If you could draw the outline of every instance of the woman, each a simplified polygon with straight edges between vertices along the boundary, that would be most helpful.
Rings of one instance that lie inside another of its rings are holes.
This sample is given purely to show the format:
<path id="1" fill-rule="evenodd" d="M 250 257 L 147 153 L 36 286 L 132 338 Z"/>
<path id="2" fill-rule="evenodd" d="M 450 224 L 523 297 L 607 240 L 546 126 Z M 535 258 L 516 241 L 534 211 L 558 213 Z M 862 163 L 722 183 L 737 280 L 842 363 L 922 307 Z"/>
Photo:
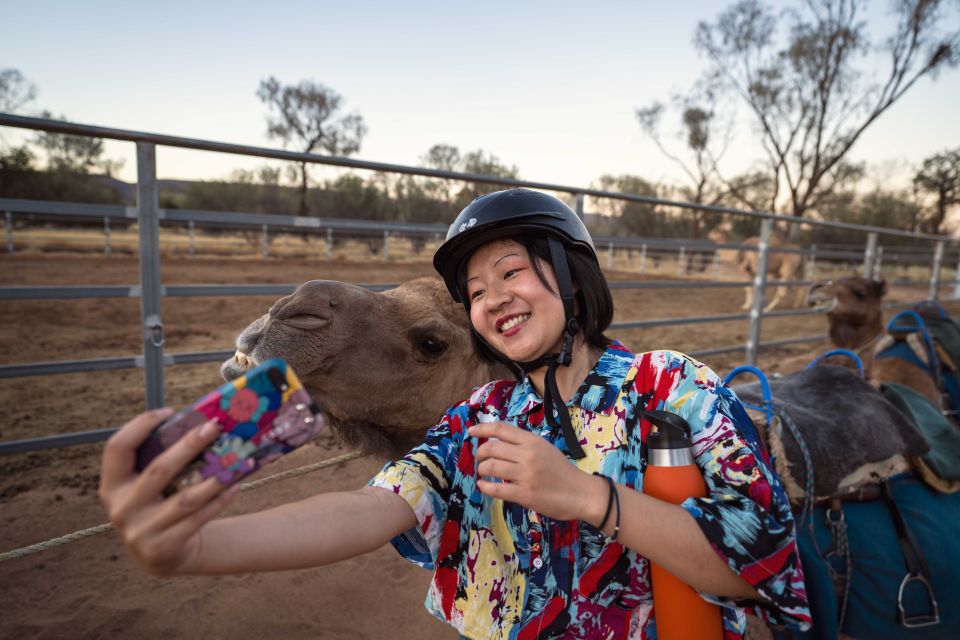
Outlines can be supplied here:
<path id="1" fill-rule="evenodd" d="M 234 493 L 210 479 L 165 501 L 157 498 L 172 476 L 217 436 L 216 424 L 204 425 L 161 456 L 139 476 L 132 472 L 134 450 L 166 412 L 153 412 L 137 417 L 107 443 L 100 494 L 117 530 L 134 556 L 149 570 L 162 575 L 240 572 L 302 568 L 352 557 L 391 542 L 405 557 L 435 572 L 426 608 L 470 638 L 642 638 L 655 636 L 648 561 L 658 563 L 723 607 L 726 637 L 743 636 L 745 607 L 774 622 L 805 624 L 809 619 L 787 496 L 759 452 L 753 429 L 736 399 L 707 367 L 678 353 L 662 351 L 636 355 L 603 334 L 612 319 L 612 301 L 587 230 L 577 216 L 557 198 L 520 188 L 481 196 L 461 212 L 433 260 L 453 296 L 465 305 L 479 354 L 514 366 L 519 379 L 490 382 L 450 409 L 416 449 L 388 465 L 363 490 L 325 494 L 258 513 L 213 520 Z M 638 410 L 652 408 L 677 412 L 692 425 L 696 457 L 711 492 L 677 507 L 642 494 L 647 425 Z"/>

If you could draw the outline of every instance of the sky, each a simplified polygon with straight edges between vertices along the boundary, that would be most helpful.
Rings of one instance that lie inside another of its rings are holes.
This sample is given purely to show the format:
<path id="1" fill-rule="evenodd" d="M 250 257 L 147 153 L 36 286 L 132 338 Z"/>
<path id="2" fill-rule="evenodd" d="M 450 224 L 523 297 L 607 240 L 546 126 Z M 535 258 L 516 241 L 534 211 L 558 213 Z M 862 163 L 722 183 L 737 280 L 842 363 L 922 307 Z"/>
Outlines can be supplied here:
<path id="1" fill-rule="evenodd" d="M 522 179 L 586 187 L 605 174 L 638 174 L 654 182 L 680 182 L 683 175 L 643 134 L 635 119 L 635 109 L 689 88 L 708 66 L 691 45 L 697 21 L 714 19 L 727 2 L 533 2 L 489 0 L 483 3 L 342 1 L 180 2 L 0 0 L 0 68 L 16 68 L 38 86 L 38 98 L 20 111 L 29 114 L 45 109 L 76 122 L 234 143 L 280 147 L 266 136 L 265 107 L 255 95 L 261 79 L 272 75 L 287 84 L 310 78 L 341 93 L 347 110 L 361 113 L 369 131 L 356 158 L 414 166 L 434 143 L 452 144 L 462 151 L 482 149 L 519 168 Z M 948 70 L 935 82 L 925 78 L 870 128 L 854 148 L 851 159 L 866 161 L 874 182 L 901 186 L 925 157 L 960 143 L 960 71 Z M 218 179 L 238 168 L 253 168 L 266 162 L 255 158 L 162 148 L 157 152 L 160 178 Z M 738 134 L 724 158 L 724 172 L 731 175 L 749 168 L 762 154 L 747 113 L 740 112 Z M 126 161 L 118 177 L 135 180 L 133 143 L 110 142 L 106 155 Z M 29 134 L 0 128 L 5 139 L 14 142 Z"/>

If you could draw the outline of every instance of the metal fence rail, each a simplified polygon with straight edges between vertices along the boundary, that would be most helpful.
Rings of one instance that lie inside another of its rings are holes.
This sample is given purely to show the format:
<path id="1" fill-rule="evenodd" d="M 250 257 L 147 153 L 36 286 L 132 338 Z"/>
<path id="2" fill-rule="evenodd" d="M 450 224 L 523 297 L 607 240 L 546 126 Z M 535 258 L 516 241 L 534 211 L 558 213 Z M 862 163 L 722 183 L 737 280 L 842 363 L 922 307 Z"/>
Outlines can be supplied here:
<path id="1" fill-rule="evenodd" d="M 595 237 L 598 252 L 629 249 L 674 251 L 680 253 L 731 248 L 758 251 L 758 268 L 753 282 L 669 281 L 639 282 L 610 282 L 613 289 L 636 288 L 752 287 L 755 306 L 747 313 L 684 318 L 653 319 L 616 323 L 612 329 L 645 328 L 665 325 L 750 320 L 747 344 L 693 352 L 703 356 L 745 349 L 747 362 L 754 364 L 759 348 L 807 342 L 822 336 L 794 338 L 769 342 L 760 342 L 762 318 L 814 314 L 813 310 L 762 313 L 763 293 L 769 286 L 807 285 L 810 281 L 769 281 L 766 266 L 770 253 L 783 251 L 808 255 L 812 258 L 862 262 L 865 276 L 876 273 L 882 252 L 876 241 L 879 234 L 934 242 L 933 259 L 917 263 L 931 265 L 928 296 L 937 299 L 941 288 L 941 271 L 948 243 L 955 249 L 956 242 L 947 237 L 824 220 L 797 220 L 789 216 L 577 187 L 373 162 L 72 123 L 0 113 L 0 126 L 6 126 L 135 142 L 137 155 L 137 205 L 133 207 L 0 199 L 0 210 L 5 212 L 9 251 L 13 250 L 13 215 L 52 215 L 103 219 L 107 239 L 111 218 L 138 221 L 140 272 L 140 285 L 97 287 L 0 287 L 0 300 L 96 297 L 133 297 L 141 300 L 142 356 L 0 366 L 0 378 L 68 372 L 143 367 L 147 408 L 163 406 L 163 369 L 164 365 L 225 359 L 231 352 L 223 351 L 165 355 L 160 303 L 163 296 L 282 295 L 291 292 L 296 285 L 163 285 L 160 281 L 159 227 L 168 224 L 261 227 L 267 247 L 267 228 L 317 232 L 325 230 L 329 238 L 334 229 L 354 233 L 383 234 L 385 259 L 388 234 L 443 236 L 444 226 L 261 214 L 162 209 L 158 205 L 156 145 L 167 146 L 487 184 L 533 188 L 575 195 L 577 212 L 582 216 L 584 196 L 603 198 L 719 214 L 746 216 L 761 219 L 761 239 L 756 247 L 733 244 L 662 238 Z M 769 246 L 774 221 L 864 232 L 868 235 L 864 250 L 839 247 L 784 249 Z M 92 441 L 111 430 L 95 431 L 41 439 L 44 443 Z M 954 292 L 960 292 L 960 268 L 955 270 Z M 0 453 L 9 451 L 16 443 L 0 443 Z"/>

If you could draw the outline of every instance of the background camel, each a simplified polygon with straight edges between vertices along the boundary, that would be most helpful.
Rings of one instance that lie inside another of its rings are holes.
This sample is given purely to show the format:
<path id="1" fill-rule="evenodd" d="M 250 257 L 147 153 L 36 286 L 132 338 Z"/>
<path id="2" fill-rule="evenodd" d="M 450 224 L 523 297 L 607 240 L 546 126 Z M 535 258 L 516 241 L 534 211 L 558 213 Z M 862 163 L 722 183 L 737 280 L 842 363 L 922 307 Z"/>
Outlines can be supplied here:
<path id="1" fill-rule="evenodd" d="M 879 388 L 880 383 L 892 382 L 912 388 L 925 397 L 935 406 L 942 409 L 943 398 L 933 378 L 924 370 L 905 360 L 898 358 L 874 359 L 875 350 L 885 332 L 882 308 L 882 300 L 887 291 L 886 281 L 869 279 L 858 275 L 812 284 L 808 294 L 808 304 L 827 313 L 830 342 L 836 347 L 852 350 L 862 358 L 866 379 Z M 845 366 L 851 366 L 848 360 L 844 362 L 837 358 L 836 363 Z"/>
<path id="2" fill-rule="evenodd" d="M 781 233 L 775 232 L 771 237 L 767 268 L 767 275 L 776 280 L 785 281 L 803 280 L 803 254 L 776 250 L 781 249 L 799 250 L 800 246 L 787 240 Z M 735 264 L 738 270 L 752 278 L 756 275 L 759 255 L 755 248 L 759 246 L 759 236 L 745 238 L 741 243 L 742 247 L 736 250 L 726 249 L 717 250 L 720 258 Z M 788 288 L 786 285 L 778 285 L 774 295 L 763 311 L 771 311 L 786 297 Z M 714 229 L 707 236 L 716 243 L 729 243 L 728 233 L 721 229 Z M 748 285 L 745 289 L 745 300 L 742 308 L 746 310 L 753 306 L 753 285 Z M 797 287 L 793 307 L 801 306 L 804 295 L 804 288 Z"/>
<path id="3" fill-rule="evenodd" d="M 250 367 L 271 357 L 283 357 L 294 369 L 307 389 L 326 413 L 331 430 L 347 443 L 386 457 L 399 456 L 421 440 L 425 429 L 435 423 L 450 404 L 465 397 L 472 388 L 493 379 L 511 377 L 509 370 L 481 362 L 474 353 L 464 309 L 454 302 L 439 278 L 419 278 L 379 294 L 354 285 L 331 281 L 310 281 L 300 286 L 294 293 L 277 301 L 268 312 L 244 329 L 236 341 L 237 354 L 222 364 L 221 373 L 228 380 L 238 377 Z"/>

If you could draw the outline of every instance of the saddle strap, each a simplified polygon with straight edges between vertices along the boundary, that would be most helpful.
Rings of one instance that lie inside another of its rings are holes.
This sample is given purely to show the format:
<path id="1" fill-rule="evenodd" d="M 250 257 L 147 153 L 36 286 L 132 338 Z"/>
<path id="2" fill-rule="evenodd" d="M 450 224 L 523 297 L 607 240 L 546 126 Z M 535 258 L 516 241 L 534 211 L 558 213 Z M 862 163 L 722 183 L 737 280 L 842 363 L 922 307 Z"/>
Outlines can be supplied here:
<path id="1" fill-rule="evenodd" d="M 923 627 L 939 624 L 939 612 L 937 603 L 930 581 L 930 574 L 929 567 L 912 532 L 906 522 L 899 507 L 893 497 L 889 482 L 884 481 L 882 495 L 885 503 L 893 519 L 898 539 L 907 569 L 907 573 L 902 580 L 898 594 L 898 608 L 900 624 L 907 628 Z M 907 614 L 904 605 L 904 591 L 911 582 L 919 582 L 926 590 L 931 607 L 929 612 L 914 614 Z"/>

